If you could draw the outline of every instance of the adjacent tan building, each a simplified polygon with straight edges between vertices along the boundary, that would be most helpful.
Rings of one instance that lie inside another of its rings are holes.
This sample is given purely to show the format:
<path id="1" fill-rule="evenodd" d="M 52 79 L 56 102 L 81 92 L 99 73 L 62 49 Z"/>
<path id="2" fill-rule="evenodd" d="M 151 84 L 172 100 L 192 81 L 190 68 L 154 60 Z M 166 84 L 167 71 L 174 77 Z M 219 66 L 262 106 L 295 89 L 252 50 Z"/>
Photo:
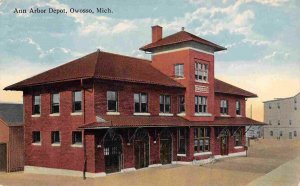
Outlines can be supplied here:
<path id="1" fill-rule="evenodd" d="M 264 126 L 263 132 L 264 138 L 268 139 L 272 138 L 279 139 L 300 139 L 300 92 L 293 97 L 276 99 L 264 102 L 264 122 L 270 125 Z"/>

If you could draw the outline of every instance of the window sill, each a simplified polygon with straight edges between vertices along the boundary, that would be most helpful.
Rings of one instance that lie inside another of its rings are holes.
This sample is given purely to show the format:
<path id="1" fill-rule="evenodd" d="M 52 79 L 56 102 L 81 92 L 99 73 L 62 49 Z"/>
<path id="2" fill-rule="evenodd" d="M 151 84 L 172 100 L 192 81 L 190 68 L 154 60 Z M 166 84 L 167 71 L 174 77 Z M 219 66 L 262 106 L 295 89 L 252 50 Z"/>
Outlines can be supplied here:
<path id="1" fill-rule="evenodd" d="M 194 153 L 194 156 L 200 156 L 207 155 L 211 155 L 213 153 L 211 152 L 203 152 L 199 153 Z"/>
<path id="2" fill-rule="evenodd" d="M 82 115 L 82 112 L 72 112 L 71 115 L 73 116 L 78 115 Z"/>
<path id="3" fill-rule="evenodd" d="M 185 77 L 176 77 L 173 79 L 182 80 L 180 79 L 185 79 Z"/>
<path id="4" fill-rule="evenodd" d="M 107 115 L 120 115 L 120 112 L 106 112 Z"/>
<path id="5" fill-rule="evenodd" d="M 83 146 L 82 144 L 72 144 L 71 147 L 80 148 L 84 147 Z"/>
<path id="6" fill-rule="evenodd" d="M 224 117 L 230 117 L 230 115 L 226 114 L 222 114 L 219 116 Z"/>
<path id="7" fill-rule="evenodd" d="M 59 143 L 54 143 L 52 144 L 51 145 L 51 146 L 56 147 L 58 147 L 62 145 Z"/>
<path id="8" fill-rule="evenodd" d="M 174 114 L 170 113 L 159 113 L 159 116 L 174 116 Z"/>
<path id="9" fill-rule="evenodd" d="M 195 82 L 199 83 L 203 83 L 208 84 L 210 83 L 207 81 L 195 80 Z"/>
<path id="10" fill-rule="evenodd" d="M 186 154 L 177 154 L 178 157 L 186 157 Z"/>
<path id="11" fill-rule="evenodd" d="M 235 146 L 234 149 L 242 149 L 244 147 L 242 146 Z"/>
<path id="12" fill-rule="evenodd" d="M 236 115 L 236 117 L 244 117 L 241 115 Z"/>
<path id="13" fill-rule="evenodd" d="M 152 114 L 148 113 L 133 113 L 133 115 L 138 116 L 150 116 Z"/>
<path id="14" fill-rule="evenodd" d="M 31 117 L 40 117 L 42 115 L 38 114 L 34 114 L 36 115 L 31 115 Z"/>
<path id="15" fill-rule="evenodd" d="M 55 116 L 53 117 L 57 116 L 60 116 L 60 113 L 55 113 L 48 115 L 51 116 Z"/>
<path id="16" fill-rule="evenodd" d="M 178 113 L 177 116 L 182 116 L 180 117 L 185 116 L 186 116 L 186 113 L 184 112 L 180 112 L 182 113 Z"/>
<path id="17" fill-rule="evenodd" d="M 194 116 L 200 117 L 211 116 L 213 115 L 210 113 L 195 113 Z"/>
<path id="18" fill-rule="evenodd" d="M 32 145 L 37 146 L 41 146 L 41 142 L 36 142 L 38 143 L 32 143 Z"/>

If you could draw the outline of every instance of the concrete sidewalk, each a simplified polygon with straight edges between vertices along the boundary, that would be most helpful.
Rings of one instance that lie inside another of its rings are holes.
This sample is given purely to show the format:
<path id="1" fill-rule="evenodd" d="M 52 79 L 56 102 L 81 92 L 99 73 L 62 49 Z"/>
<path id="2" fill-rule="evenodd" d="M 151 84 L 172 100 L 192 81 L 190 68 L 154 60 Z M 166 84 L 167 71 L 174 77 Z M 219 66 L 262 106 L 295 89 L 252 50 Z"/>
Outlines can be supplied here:
<path id="1" fill-rule="evenodd" d="M 298 157 L 280 166 L 274 170 L 263 176 L 258 178 L 255 180 L 249 183 L 248 186 L 300 186 L 300 156 L 298 156 Z"/>

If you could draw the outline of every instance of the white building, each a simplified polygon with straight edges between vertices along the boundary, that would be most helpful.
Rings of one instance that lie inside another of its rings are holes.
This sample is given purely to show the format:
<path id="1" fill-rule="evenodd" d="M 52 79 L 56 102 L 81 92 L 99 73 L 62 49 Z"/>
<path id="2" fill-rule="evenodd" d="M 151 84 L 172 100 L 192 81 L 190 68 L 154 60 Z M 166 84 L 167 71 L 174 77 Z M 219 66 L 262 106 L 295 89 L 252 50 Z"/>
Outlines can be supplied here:
<path id="1" fill-rule="evenodd" d="M 300 92 L 293 97 L 276 99 L 264 102 L 264 122 L 270 125 L 264 126 L 263 132 L 264 138 L 268 139 L 272 138 L 279 139 L 289 139 L 300 138 Z"/>

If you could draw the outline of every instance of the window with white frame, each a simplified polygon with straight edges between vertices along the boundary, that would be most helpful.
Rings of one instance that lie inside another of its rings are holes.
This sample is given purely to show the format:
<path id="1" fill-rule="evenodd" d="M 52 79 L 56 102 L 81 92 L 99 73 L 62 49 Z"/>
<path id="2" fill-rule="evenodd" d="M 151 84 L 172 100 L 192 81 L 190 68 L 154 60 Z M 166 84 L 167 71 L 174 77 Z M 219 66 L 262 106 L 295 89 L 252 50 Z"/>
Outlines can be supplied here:
<path id="1" fill-rule="evenodd" d="M 195 64 L 195 79 L 196 81 L 200 81 L 207 82 L 208 80 L 208 64 L 205 64 L 197 62 Z"/>
<path id="2" fill-rule="evenodd" d="M 273 136 L 273 131 L 270 131 L 270 136 Z"/>
<path id="3" fill-rule="evenodd" d="M 241 115 L 241 106 L 240 101 L 236 101 L 236 115 Z"/>
<path id="4" fill-rule="evenodd" d="M 170 113 L 171 111 L 171 96 L 169 95 L 160 95 L 160 112 L 163 113 Z"/>
<path id="5" fill-rule="evenodd" d="M 174 66 L 175 70 L 175 77 L 180 78 L 184 77 L 184 65 L 182 64 L 175 64 L 175 68 Z"/>
<path id="6" fill-rule="evenodd" d="M 184 95 L 180 95 L 179 98 L 179 111 L 178 109 L 179 113 L 185 112 L 185 99 Z"/>
<path id="7" fill-rule="evenodd" d="M 52 131 L 51 134 L 51 140 L 52 144 L 60 144 L 60 132 L 58 131 Z"/>
<path id="8" fill-rule="evenodd" d="M 297 131 L 294 131 L 294 137 L 297 137 Z"/>
<path id="9" fill-rule="evenodd" d="M 277 108 L 280 109 L 280 103 L 277 103 Z"/>
<path id="10" fill-rule="evenodd" d="M 144 113 L 148 112 L 148 95 L 145 93 L 135 93 L 134 96 L 134 102 L 135 112 L 138 113 Z"/>
<path id="11" fill-rule="evenodd" d="M 186 139 L 187 137 L 186 138 L 187 131 L 186 133 L 186 128 L 179 128 L 178 131 L 178 153 L 181 154 L 186 154 Z"/>
<path id="12" fill-rule="evenodd" d="M 72 134 L 72 144 L 75 145 L 82 145 L 82 132 L 80 131 L 73 131 Z"/>
<path id="13" fill-rule="evenodd" d="M 199 127 L 201 128 L 195 128 L 194 131 L 194 152 L 206 152 L 210 151 L 210 132 L 209 128 L 203 127 Z"/>
<path id="14" fill-rule="evenodd" d="M 221 100 L 220 105 L 220 114 L 223 115 L 228 115 L 228 100 Z"/>
<path id="15" fill-rule="evenodd" d="M 33 101 L 32 114 L 35 115 L 36 115 L 41 113 L 41 95 L 36 95 L 33 97 Z"/>
<path id="16" fill-rule="evenodd" d="M 33 131 L 32 134 L 32 143 L 41 143 L 41 136 L 40 131 Z"/>
<path id="17" fill-rule="evenodd" d="M 283 136 L 283 131 L 280 131 L 280 136 Z"/>
<path id="18" fill-rule="evenodd" d="M 55 94 L 51 94 L 51 112 L 52 114 L 57 113 L 61 112 L 60 111 L 60 94 L 58 93 L 53 93 Z"/>
<path id="19" fill-rule="evenodd" d="M 270 110 L 271 109 L 272 109 L 271 103 L 268 104 Z"/>
<path id="20" fill-rule="evenodd" d="M 82 112 L 82 91 L 74 91 L 73 94 L 73 104 L 72 111 L 75 112 Z"/>
<path id="21" fill-rule="evenodd" d="M 195 96 L 195 113 L 207 113 L 207 97 L 203 96 Z"/>
<path id="22" fill-rule="evenodd" d="M 107 111 L 110 112 L 117 112 L 118 110 L 118 95 L 116 91 L 107 91 Z"/>

